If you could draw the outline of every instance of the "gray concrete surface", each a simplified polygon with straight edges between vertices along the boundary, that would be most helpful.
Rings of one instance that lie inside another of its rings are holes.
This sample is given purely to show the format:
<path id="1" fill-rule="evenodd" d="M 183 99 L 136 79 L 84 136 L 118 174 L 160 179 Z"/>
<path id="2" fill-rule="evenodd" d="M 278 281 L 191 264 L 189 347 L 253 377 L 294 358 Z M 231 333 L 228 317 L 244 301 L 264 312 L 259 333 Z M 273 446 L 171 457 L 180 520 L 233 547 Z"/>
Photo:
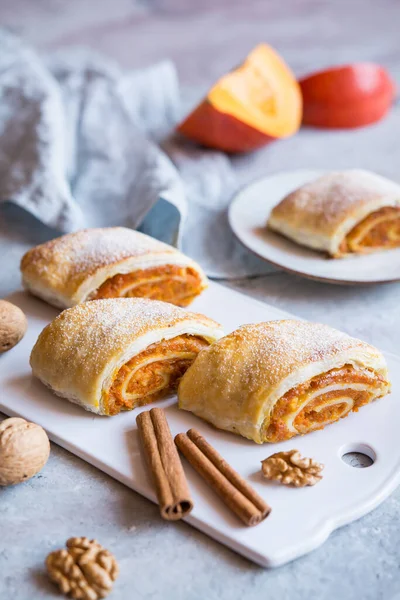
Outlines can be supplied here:
<path id="1" fill-rule="evenodd" d="M 400 489 L 370 515 L 334 533 L 320 549 L 297 561 L 273 571 L 264 571 L 184 524 L 167 524 L 161 521 L 155 506 L 84 462 L 53 444 L 49 463 L 39 476 L 21 486 L 0 490 L 0 600 L 28 600 L 60 597 L 44 574 L 43 561 L 48 552 L 63 545 L 69 535 L 93 536 L 116 554 L 122 571 L 111 598 L 131 600 L 258 600 L 263 599 L 298 600 L 327 599 L 398 600 L 400 596 Z M 141 66 L 168 56 L 176 61 L 182 82 L 200 91 L 239 59 L 256 43 L 265 39 L 282 51 L 298 73 L 327 64 L 363 59 L 383 62 L 400 79 L 399 37 L 400 5 L 396 0 L 319 2 L 311 0 L 282 2 L 210 0 L 202 2 L 105 0 L 0 1 L 0 20 L 45 50 L 77 44 L 88 44 L 111 55 L 127 66 Z M 230 282 L 232 287 L 307 318 L 324 321 L 391 351 L 400 352 L 400 284 L 353 288 L 318 284 L 280 273 L 261 278 Z M 353 137 L 336 133 L 312 137 L 309 131 L 301 132 L 306 146 L 295 161 L 285 165 L 283 148 L 276 152 L 272 148 L 238 161 L 238 170 L 245 180 L 279 169 L 300 167 L 365 166 L 399 179 L 400 136 L 393 142 L 392 129 L 398 126 L 398 107 L 389 120 L 375 127 L 355 132 Z M 0 298 L 19 287 L 18 261 L 25 249 L 55 235 L 19 209 L 8 205 L 0 207 L 0 255 L 1 259 Z M 314 143 L 322 145 L 317 164 L 309 164 L 308 148 Z"/>

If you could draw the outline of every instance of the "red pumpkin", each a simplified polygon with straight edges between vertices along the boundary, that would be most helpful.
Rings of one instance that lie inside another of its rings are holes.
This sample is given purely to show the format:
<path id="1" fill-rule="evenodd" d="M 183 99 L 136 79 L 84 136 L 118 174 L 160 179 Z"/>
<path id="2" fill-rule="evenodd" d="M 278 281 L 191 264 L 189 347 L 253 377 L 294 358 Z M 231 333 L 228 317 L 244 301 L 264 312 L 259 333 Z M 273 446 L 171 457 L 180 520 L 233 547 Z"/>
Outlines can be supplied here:
<path id="1" fill-rule="evenodd" d="M 330 128 L 354 128 L 364 126 L 381 120 L 389 110 L 393 103 L 395 95 L 395 86 L 388 73 L 382 66 L 372 63 L 356 63 L 351 65 L 335 67 L 309 75 L 299 81 L 303 97 L 303 123 L 317 127 Z"/>

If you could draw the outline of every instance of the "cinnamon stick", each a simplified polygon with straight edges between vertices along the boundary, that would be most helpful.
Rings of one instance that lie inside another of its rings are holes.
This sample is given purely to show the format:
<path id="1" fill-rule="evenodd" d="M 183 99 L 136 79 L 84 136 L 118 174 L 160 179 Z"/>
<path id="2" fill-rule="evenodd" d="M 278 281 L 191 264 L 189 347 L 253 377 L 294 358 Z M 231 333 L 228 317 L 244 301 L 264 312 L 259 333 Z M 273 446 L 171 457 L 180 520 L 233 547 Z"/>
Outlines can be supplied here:
<path id="1" fill-rule="evenodd" d="M 149 411 L 145 411 L 139 414 L 136 420 L 141 441 L 148 466 L 151 471 L 156 490 L 157 497 L 160 508 L 161 515 L 164 519 L 173 521 L 181 519 L 189 514 L 193 508 L 193 504 L 180 458 L 176 448 L 163 410 L 159 408 L 154 408 Z"/>
<path id="2" fill-rule="evenodd" d="M 271 510 L 268 505 L 255 491 L 223 458 L 205 439 L 196 429 L 190 429 L 187 434 L 181 433 L 175 437 L 176 445 L 191 465 L 199 474 L 221 498 L 226 505 L 248 526 L 254 526 L 258 524 L 268 516 Z"/>

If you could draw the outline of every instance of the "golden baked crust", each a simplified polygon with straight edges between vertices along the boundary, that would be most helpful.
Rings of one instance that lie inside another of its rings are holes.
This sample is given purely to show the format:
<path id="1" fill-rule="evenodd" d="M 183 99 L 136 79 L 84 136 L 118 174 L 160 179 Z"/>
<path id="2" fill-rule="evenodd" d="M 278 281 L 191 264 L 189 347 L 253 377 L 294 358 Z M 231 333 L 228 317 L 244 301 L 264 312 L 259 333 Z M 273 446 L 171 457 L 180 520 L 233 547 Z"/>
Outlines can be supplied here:
<path id="1" fill-rule="evenodd" d="M 386 394 L 390 388 L 385 360 L 380 352 L 372 346 L 325 325 L 293 320 L 282 320 L 243 326 L 201 352 L 182 378 L 178 391 L 179 407 L 190 411 L 220 428 L 242 435 L 259 443 L 281 441 L 298 434 L 303 434 L 331 423 L 357 409 L 362 405 Z"/>
<path id="2" fill-rule="evenodd" d="M 222 336 L 222 330 L 217 323 L 202 315 L 186 311 L 167 303 L 144 299 L 118 299 L 93 300 L 64 311 L 42 331 L 32 351 L 30 361 L 33 374 L 57 394 L 81 405 L 86 409 L 101 414 L 115 414 L 121 410 L 128 410 L 155 398 L 148 398 L 157 391 L 159 397 L 171 392 L 175 387 L 178 379 L 201 348 Z M 157 381 L 158 376 L 164 377 L 164 382 Z"/>
<path id="3" fill-rule="evenodd" d="M 135 297 L 134 286 L 142 286 L 143 294 L 147 293 L 150 297 L 185 305 L 207 287 L 207 279 L 199 265 L 172 247 L 139 232 L 123 227 L 88 229 L 65 235 L 33 248 L 24 255 L 21 262 L 21 269 L 24 286 L 35 295 L 60 308 L 70 307 L 96 296 L 98 290 L 110 280 L 112 284 L 108 287 L 117 295 L 129 295 L 129 289 Z M 114 279 L 120 275 L 119 287 Z M 172 281 L 175 286 L 171 293 Z"/>
<path id="4" fill-rule="evenodd" d="M 382 223 L 382 217 L 385 213 L 379 211 L 384 208 L 391 207 L 400 208 L 400 185 L 373 173 L 362 170 L 349 170 L 341 172 L 332 172 L 306 184 L 288 195 L 272 210 L 268 222 L 268 227 L 302 245 L 329 253 L 332 257 L 340 257 L 349 253 L 372 251 L 400 245 L 400 235 L 396 235 L 396 241 L 390 245 L 385 242 L 385 235 L 381 225 L 382 236 L 377 236 L 374 245 L 361 243 L 357 246 L 345 243 L 347 235 L 374 212 L 378 223 Z M 375 222 L 368 221 L 365 235 L 373 230 Z M 400 220 L 400 213 L 396 212 L 395 219 Z M 393 212 L 390 219 L 383 219 L 386 222 L 393 219 Z M 393 222 L 387 226 L 392 227 Z"/>

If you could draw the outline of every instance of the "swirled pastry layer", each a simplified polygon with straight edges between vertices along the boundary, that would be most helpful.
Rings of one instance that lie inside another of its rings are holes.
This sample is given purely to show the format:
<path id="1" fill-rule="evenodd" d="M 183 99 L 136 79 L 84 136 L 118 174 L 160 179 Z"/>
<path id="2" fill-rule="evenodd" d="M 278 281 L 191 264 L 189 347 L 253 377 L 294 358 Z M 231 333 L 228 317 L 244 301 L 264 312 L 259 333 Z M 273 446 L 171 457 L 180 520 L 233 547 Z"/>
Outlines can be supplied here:
<path id="1" fill-rule="evenodd" d="M 199 265 L 172 247 L 134 230 L 121 227 L 88 229 L 65 235 L 33 248 L 24 255 L 21 262 L 21 269 L 24 286 L 35 295 L 60 308 L 65 308 L 93 299 L 121 297 L 143 297 L 170 302 L 179 306 L 186 306 L 207 287 L 207 279 Z"/>
<path id="2" fill-rule="evenodd" d="M 209 342 L 202 337 L 184 334 L 162 342 L 153 344 L 123 365 L 118 372 L 107 395 L 108 414 L 115 414 L 123 410 L 129 410 L 136 406 L 144 405 L 171 394 L 177 390 L 180 379 L 195 359 L 200 351 L 208 346 Z"/>
<path id="3" fill-rule="evenodd" d="M 222 336 L 222 330 L 217 323 L 200 314 L 191 313 L 167 303 L 144 299 L 121 298 L 96 300 L 84 303 L 64 311 L 46 327 L 40 335 L 32 351 L 30 360 L 33 374 L 57 394 L 83 406 L 87 410 L 104 415 L 113 415 L 123 410 L 129 410 L 168 395 L 175 391 L 181 377 L 200 351 Z"/>
<path id="4" fill-rule="evenodd" d="M 389 180 L 370 172 L 361 170 L 351 170 L 330 173 L 306 184 L 288 195 L 272 210 L 268 222 L 269 228 L 304 246 L 324 251 L 337 258 L 351 254 L 372 252 L 400 246 L 400 186 Z"/>
<path id="5" fill-rule="evenodd" d="M 351 253 L 368 253 L 377 250 L 381 250 L 393 248 L 400 246 L 400 206 L 394 207 L 384 207 L 370 214 L 349 232 L 341 244 L 339 250 L 339 255 Z"/>
<path id="6" fill-rule="evenodd" d="M 283 320 L 244 326 L 215 343 L 201 353 L 182 378 L 178 392 L 180 408 L 191 411 L 219 428 L 234 432 L 257 442 L 278 442 L 325 427 L 375 399 L 387 394 L 390 388 L 385 360 L 380 352 L 372 346 L 325 325 L 292 320 Z"/>

